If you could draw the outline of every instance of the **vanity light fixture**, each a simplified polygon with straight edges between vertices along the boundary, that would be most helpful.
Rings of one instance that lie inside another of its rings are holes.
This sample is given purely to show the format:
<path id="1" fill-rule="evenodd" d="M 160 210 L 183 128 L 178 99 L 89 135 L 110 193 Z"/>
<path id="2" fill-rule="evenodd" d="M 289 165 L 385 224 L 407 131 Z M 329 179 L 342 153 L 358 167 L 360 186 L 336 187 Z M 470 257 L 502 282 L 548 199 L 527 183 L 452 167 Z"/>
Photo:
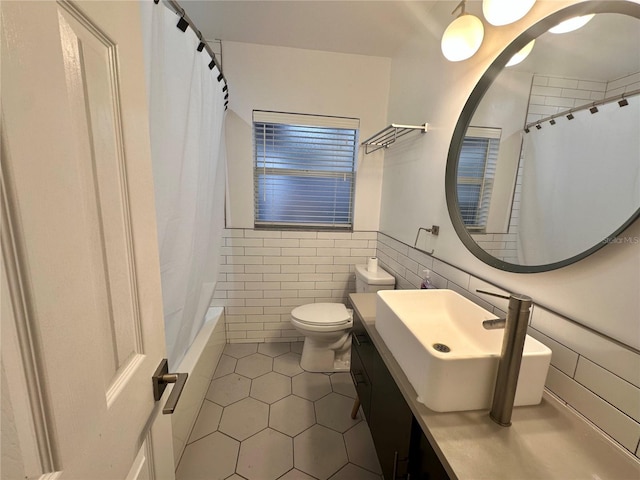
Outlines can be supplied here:
<path id="1" fill-rule="evenodd" d="M 573 120 L 575 118 L 573 114 L 571 113 L 570 113 L 565 117 L 569 120 Z"/>
<path id="2" fill-rule="evenodd" d="M 479 49 L 484 37 L 484 28 L 482 22 L 478 17 L 466 13 L 466 0 L 462 0 L 453 11 L 452 16 L 459 8 L 461 12 L 457 18 L 448 26 L 443 35 L 441 42 L 441 49 L 443 54 L 447 60 L 454 62 L 465 60 L 474 55 Z"/>
<path id="3" fill-rule="evenodd" d="M 535 125 L 536 129 L 540 130 L 542 127 L 539 123 Z"/>
<path id="4" fill-rule="evenodd" d="M 622 99 L 618 101 L 618 105 L 621 107 L 623 107 L 629 105 L 629 103 L 627 99 L 623 97 L 622 98 Z"/>
<path id="5" fill-rule="evenodd" d="M 567 33 L 579 29 L 585 25 L 593 18 L 595 14 L 586 15 L 577 17 L 574 17 L 562 22 L 549 30 L 550 33 L 558 34 Z"/>
<path id="6" fill-rule="evenodd" d="M 529 12 L 536 0 L 483 0 L 482 7 L 485 18 L 491 25 L 498 26 L 506 25 L 514 22 L 524 17 Z"/>
<path id="7" fill-rule="evenodd" d="M 535 42 L 535 38 L 527 44 L 519 51 L 515 54 L 512 57 L 506 65 L 506 67 L 510 67 L 518 64 L 522 62 L 529 54 L 532 50 Z"/>
<path id="8" fill-rule="evenodd" d="M 595 106 L 590 107 L 589 110 L 591 114 L 594 114 L 598 112 L 599 111 L 597 107 L 597 106 L 593 105 Z"/>
<path id="9" fill-rule="evenodd" d="M 550 119 L 549 123 L 552 125 L 555 125 L 556 123 L 555 119 L 551 118 L 553 119 Z"/>

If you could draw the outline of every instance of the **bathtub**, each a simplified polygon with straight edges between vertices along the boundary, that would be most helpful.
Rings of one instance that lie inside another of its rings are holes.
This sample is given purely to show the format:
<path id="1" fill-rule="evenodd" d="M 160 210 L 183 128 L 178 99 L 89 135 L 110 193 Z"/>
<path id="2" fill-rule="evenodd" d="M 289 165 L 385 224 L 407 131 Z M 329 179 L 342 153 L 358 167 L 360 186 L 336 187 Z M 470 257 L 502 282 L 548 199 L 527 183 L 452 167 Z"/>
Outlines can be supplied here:
<path id="1" fill-rule="evenodd" d="M 205 323 L 191 345 L 184 358 L 176 368 L 176 372 L 187 372 L 189 376 L 178 405 L 172 416 L 173 444 L 175 466 L 177 466 L 185 447 L 211 381 L 212 377 L 225 345 L 226 341 L 224 311 L 222 307 L 209 307 L 205 317 Z"/>

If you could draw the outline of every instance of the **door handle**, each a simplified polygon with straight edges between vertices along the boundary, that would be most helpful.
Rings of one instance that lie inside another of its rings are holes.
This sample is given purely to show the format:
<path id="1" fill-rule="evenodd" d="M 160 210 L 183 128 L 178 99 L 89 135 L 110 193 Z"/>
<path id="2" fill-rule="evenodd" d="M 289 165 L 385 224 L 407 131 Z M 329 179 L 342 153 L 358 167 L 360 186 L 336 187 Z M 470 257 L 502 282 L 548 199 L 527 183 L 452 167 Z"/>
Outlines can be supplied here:
<path id="1" fill-rule="evenodd" d="M 168 363 L 167 359 L 163 359 L 152 377 L 154 400 L 157 401 L 161 398 L 166 388 L 169 383 L 175 383 L 166 404 L 162 410 L 163 414 L 172 414 L 182 393 L 188 377 L 188 373 L 168 373 Z"/>
<path id="2" fill-rule="evenodd" d="M 393 464 L 392 471 L 392 479 L 395 480 L 397 479 L 398 456 L 398 451 L 395 451 L 394 454 Z"/>

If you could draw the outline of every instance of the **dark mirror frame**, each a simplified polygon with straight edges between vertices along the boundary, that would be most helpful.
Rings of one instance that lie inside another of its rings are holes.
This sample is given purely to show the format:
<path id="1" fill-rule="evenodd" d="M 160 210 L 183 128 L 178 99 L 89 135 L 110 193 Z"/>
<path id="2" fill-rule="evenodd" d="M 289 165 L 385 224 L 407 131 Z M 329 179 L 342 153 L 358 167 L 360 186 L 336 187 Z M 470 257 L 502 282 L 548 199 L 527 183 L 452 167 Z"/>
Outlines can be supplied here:
<path id="1" fill-rule="evenodd" d="M 460 212 L 457 195 L 458 158 L 466 131 L 477 108 L 488 89 L 510 59 L 516 53 L 532 40 L 537 38 L 559 23 L 573 17 L 594 13 L 620 13 L 640 19 L 640 4 L 624 1 L 588 1 L 567 7 L 544 18 L 526 30 L 501 52 L 480 79 L 467 100 L 455 128 L 448 154 L 445 177 L 445 185 L 447 205 L 453 225 L 460 239 L 471 253 L 486 264 L 502 270 L 518 273 L 534 273 L 548 271 L 564 267 L 585 258 L 606 245 L 606 241 L 601 241 L 589 249 L 581 253 L 561 261 L 542 265 L 521 265 L 504 262 L 490 255 L 477 245 L 464 225 Z M 625 223 L 613 232 L 606 238 L 615 238 L 640 217 L 640 208 L 638 208 Z"/>

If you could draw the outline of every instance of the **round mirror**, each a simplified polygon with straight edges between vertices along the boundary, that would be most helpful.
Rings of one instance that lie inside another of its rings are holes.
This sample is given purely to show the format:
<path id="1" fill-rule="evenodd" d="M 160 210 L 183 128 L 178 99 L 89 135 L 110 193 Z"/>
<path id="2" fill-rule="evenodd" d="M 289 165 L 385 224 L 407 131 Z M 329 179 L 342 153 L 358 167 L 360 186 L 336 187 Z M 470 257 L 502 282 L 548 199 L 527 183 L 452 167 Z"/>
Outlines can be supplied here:
<path id="1" fill-rule="evenodd" d="M 568 265 L 585 257 L 609 243 L 633 240 L 618 235 L 640 216 L 640 134 L 640 4 L 624 1 L 577 3 L 547 17 L 527 30 L 502 52 L 479 81 L 466 104 L 456 126 L 448 157 L 446 176 L 446 190 L 448 209 L 458 235 L 471 252 L 486 263 L 504 270 L 525 273 L 545 271 Z M 553 34 L 550 29 L 570 19 L 596 13 L 578 30 Z M 530 53 L 516 65 L 514 56 L 530 49 Z"/>

